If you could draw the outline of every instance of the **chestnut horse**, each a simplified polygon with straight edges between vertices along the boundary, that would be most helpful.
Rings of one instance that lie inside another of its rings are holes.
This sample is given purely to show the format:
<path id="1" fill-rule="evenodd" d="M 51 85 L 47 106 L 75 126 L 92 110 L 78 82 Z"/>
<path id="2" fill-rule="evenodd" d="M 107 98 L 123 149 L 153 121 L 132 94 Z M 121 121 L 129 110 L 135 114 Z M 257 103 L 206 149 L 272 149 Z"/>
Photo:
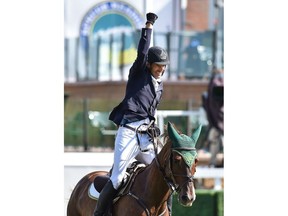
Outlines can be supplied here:
<path id="1" fill-rule="evenodd" d="M 192 139 L 196 142 L 188 147 L 186 146 L 182 147 L 176 144 L 176 148 L 173 144 L 173 137 L 171 140 L 169 133 L 164 135 L 164 146 L 151 163 L 142 169 L 144 170 L 137 174 L 130 187 L 126 193 L 121 195 L 119 199 L 113 204 L 112 213 L 113 216 L 125 216 L 129 215 L 138 216 L 150 216 L 155 215 L 168 216 L 169 214 L 166 202 L 171 194 L 175 191 L 178 193 L 178 202 L 184 206 L 192 206 L 193 201 L 196 199 L 193 176 L 196 171 L 197 161 L 197 157 L 191 158 L 194 160 L 189 162 L 191 166 L 188 165 L 180 151 L 194 151 L 193 155 L 197 155 L 195 145 L 200 133 L 198 129 L 196 137 L 192 135 Z M 71 194 L 67 207 L 67 216 L 92 216 L 97 201 L 89 197 L 88 193 L 89 187 L 97 176 L 103 176 L 107 175 L 107 171 L 94 171 L 84 176 L 77 184 Z M 183 134 L 179 134 L 179 137 L 188 137 Z M 157 143 L 159 143 L 161 139 L 157 138 Z M 169 129 L 170 122 L 168 124 L 168 133 Z M 185 138 L 185 143 L 187 143 L 187 138 Z"/>

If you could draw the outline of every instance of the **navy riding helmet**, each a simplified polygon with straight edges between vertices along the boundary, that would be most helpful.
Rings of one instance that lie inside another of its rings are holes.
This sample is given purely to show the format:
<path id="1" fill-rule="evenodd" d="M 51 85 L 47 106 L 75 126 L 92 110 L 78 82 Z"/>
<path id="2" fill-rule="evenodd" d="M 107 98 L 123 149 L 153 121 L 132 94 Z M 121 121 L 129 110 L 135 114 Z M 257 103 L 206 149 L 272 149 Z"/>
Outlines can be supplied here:
<path id="1" fill-rule="evenodd" d="M 165 65 L 169 64 L 169 60 L 167 52 L 163 48 L 156 46 L 152 47 L 150 47 L 148 51 L 148 56 L 147 60 L 150 64 L 155 63 L 161 65 Z"/>

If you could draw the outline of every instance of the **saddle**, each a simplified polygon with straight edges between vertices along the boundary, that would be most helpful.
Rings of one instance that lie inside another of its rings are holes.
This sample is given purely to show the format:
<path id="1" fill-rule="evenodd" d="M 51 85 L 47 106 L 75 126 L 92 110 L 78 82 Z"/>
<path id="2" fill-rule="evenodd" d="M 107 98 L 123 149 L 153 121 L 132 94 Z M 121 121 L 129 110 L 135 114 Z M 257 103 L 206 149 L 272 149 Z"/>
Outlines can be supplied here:
<path id="1" fill-rule="evenodd" d="M 113 201 L 114 204 L 121 196 L 125 195 L 130 188 L 133 183 L 135 178 L 138 174 L 139 173 L 143 171 L 146 166 L 146 165 L 138 161 L 135 161 L 127 168 L 125 177 L 124 178 L 118 190 L 118 192 L 116 196 Z M 94 180 L 94 181 L 90 186 L 88 192 L 89 197 L 96 200 L 99 198 L 100 193 L 109 179 L 111 174 L 111 170 L 107 175 L 101 176 L 97 176 Z"/>

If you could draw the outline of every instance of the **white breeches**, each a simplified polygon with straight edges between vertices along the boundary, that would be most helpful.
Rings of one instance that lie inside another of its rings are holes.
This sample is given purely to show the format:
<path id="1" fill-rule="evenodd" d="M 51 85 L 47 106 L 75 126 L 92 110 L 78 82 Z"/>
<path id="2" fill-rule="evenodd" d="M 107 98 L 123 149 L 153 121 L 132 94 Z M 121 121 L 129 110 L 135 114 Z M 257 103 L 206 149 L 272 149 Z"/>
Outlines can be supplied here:
<path id="1" fill-rule="evenodd" d="M 125 127 L 119 127 L 116 135 L 114 151 L 114 162 L 112 172 L 112 174 L 110 178 L 115 189 L 118 189 L 122 181 L 125 176 L 126 169 L 133 161 L 135 159 L 147 165 L 150 164 L 155 157 L 155 154 L 153 144 L 149 139 L 151 139 L 147 133 L 142 134 L 138 134 L 139 139 L 140 143 L 140 148 L 137 141 L 136 132 L 129 129 Z M 149 119 L 139 121 L 128 124 L 130 127 L 136 128 L 141 124 L 145 123 L 149 124 Z M 145 126 L 142 127 L 145 129 Z"/>

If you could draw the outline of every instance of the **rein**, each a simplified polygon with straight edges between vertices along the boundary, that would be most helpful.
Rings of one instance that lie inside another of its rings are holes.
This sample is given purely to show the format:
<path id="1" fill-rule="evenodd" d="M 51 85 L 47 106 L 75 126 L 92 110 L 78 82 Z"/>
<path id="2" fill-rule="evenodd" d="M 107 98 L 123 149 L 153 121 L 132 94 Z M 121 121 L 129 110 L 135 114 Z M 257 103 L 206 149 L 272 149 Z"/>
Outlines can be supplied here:
<path id="1" fill-rule="evenodd" d="M 171 169 L 171 157 L 173 150 L 189 150 L 196 151 L 196 148 L 192 148 L 185 147 L 181 148 L 173 148 L 170 152 L 169 157 L 165 160 L 164 167 L 162 167 L 159 161 L 158 155 L 156 151 L 156 163 L 158 167 L 161 172 L 166 183 L 171 191 L 172 194 L 174 191 L 179 192 L 183 186 L 187 181 L 194 182 L 193 175 L 189 175 L 177 174 L 173 173 Z M 174 177 L 177 177 L 175 176 L 179 177 L 188 178 L 188 180 L 184 182 L 181 186 L 177 184 L 177 183 Z"/>

